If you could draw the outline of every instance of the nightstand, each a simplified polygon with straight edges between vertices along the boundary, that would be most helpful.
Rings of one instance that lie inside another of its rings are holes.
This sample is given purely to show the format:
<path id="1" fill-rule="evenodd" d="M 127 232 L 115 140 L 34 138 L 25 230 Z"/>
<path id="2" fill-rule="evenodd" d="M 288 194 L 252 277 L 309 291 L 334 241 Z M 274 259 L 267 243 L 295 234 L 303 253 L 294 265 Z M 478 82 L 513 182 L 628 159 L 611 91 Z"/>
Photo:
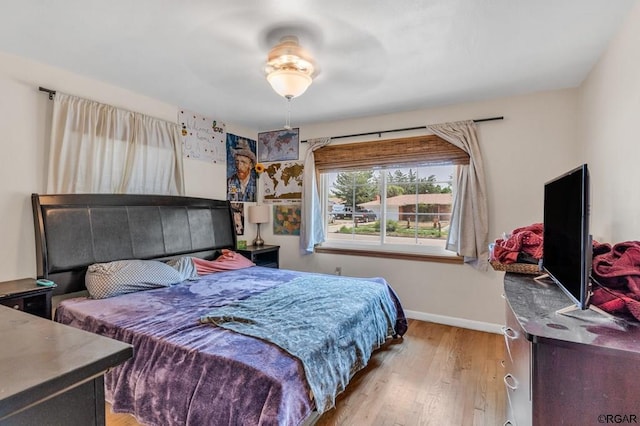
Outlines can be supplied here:
<path id="1" fill-rule="evenodd" d="M 264 245 L 262 246 L 249 246 L 245 249 L 237 249 L 236 251 L 253 262 L 258 266 L 275 268 L 279 268 L 279 245 Z"/>
<path id="2" fill-rule="evenodd" d="M 0 305 L 3 305 L 48 319 L 51 319 L 51 299 L 53 287 L 41 286 L 37 285 L 35 279 L 28 278 L 9 281 L 0 282 Z"/>

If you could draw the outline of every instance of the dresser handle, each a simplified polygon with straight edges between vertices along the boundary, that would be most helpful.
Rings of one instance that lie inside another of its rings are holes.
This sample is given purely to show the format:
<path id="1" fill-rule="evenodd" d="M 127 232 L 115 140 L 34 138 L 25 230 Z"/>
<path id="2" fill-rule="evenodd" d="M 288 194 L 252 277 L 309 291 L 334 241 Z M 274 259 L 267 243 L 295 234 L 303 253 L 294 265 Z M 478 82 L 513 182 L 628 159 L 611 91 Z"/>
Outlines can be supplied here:
<path id="1" fill-rule="evenodd" d="M 513 426 L 513 423 L 509 420 L 508 420 L 504 422 L 503 426 Z"/>
<path id="2" fill-rule="evenodd" d="M 19 305 L 15 305 L 14 304 L 13 309 L 20 309 L 20 306 Z"/>
<path id="3" fill-rule="evenodd" d="M 508 374 L 504 376 L 503 380 L 506 386 L 513 391 L 517 390 L 518 386 L 518 383 L 515 377 L 510 373 L 508 373 Z"/>
<path id="4" fill-rule="evenodd" d="M 518 332 L 514 330 L 510 327 L 502 326 L 501 329 L 502 332 L 505 337 L 510 339 L 513 340 L 517 339 L 518 335 Z"/>
<path id="5" fill-rule="evenodd" d="M 518 332 L 514 330 L 511 327 L 503 326 L 502 325 L 501 330 L 504 336 L 505 344 L 509 358 L 513 361 L 513 357 L 511 353 L 510 340 L 516 340 L 518 336 Z"/>

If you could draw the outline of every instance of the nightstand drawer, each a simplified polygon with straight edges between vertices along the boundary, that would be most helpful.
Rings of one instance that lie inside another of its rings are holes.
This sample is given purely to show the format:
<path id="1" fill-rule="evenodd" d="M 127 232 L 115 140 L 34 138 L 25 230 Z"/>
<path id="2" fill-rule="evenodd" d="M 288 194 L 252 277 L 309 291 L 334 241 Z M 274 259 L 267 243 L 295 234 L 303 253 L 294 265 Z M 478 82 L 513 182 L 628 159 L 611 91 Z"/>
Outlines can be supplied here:
<path id="1" fill-rule="evenodd" d="M 24 299 L 20 297 L 16 297 L 12 298 L 0 299 L 0 305 L 11 307 L 11 308 L 19 310 L 24 311 Z"/>
<path id="2" fill-rule="evenodd" d="M 44 318 L 51 319 L 51 300 L 53 287 L 38 286 L 35 279 L 19 279 L 17 280 L 0 282 L 0 304 L 6 306 L 28 313 L 36 315 Z"/>
<path id="3" fill-rule="evenodd" d="M 47 294 L 39 294 L 31 296 L 20 296 L 0 299 L 0 304 L 6 306 L 22 311 L 44 317 L 46 317 L 50 309 Z"/>
<path id="4" fill-rule="evenodd" d="M 279 268 L 279 246 L 273 245 L 266 245 L 262 246 L 249 246 L 244 249 L 238 249 L 236 251 L 256 264 L 257 266 L 275 268 Z"/>

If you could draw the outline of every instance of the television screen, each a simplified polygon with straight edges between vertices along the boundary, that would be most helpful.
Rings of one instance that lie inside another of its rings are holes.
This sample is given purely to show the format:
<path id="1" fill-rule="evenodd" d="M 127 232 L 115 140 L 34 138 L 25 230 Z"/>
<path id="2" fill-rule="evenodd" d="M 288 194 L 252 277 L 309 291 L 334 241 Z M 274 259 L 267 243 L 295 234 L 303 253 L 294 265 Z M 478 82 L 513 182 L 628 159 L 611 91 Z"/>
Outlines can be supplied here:
<path id="1" fill-rule="evenodd" d="M 579 309 L 588 309 L 591 288 L 590 283 L 590 277 L 592 250 L 591 238 L 589 234 L 589 175 L 587 165 L 585 164 L 545 184 L 544 193 L 543 267 L 543 268 L 556 283 L 572 300 Z"/>

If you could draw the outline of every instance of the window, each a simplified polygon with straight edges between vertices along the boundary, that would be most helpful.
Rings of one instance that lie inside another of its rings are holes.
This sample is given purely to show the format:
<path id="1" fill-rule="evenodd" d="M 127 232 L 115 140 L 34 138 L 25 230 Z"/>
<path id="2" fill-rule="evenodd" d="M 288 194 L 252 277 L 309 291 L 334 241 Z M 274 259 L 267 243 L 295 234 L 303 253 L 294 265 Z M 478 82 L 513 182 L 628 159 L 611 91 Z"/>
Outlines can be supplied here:
<path id="1" fill-rule="evenodd" d="M 322 175 L 324 204 L 326 208 L 326 242 L 332 245 L 357 244 L 371 248 L 375 246 L 398 251 L 407 250 L 414 252 L 421 246 L 428 252 L 444 250 L 453 201 L 452 179 L 454 171 L 454 165 L 435 165 L 417 166 L 387 167 L 339 172 L 329 172 Z"/>
<path id="2" fill-rule="evenodd" d="M 319 149 L 316 153 L 316 167 L 321 177 L 321 197 L 325 214 L 325 242 L 319 251 L 348 250 L 358 254 L 369 254 L 379 252 L 441 256 L 459 259 L 454 253 L 445 250 L 454 198 L 453 178 L 457 164 L 468 164 L 469 156 L 465 152 L 434 135 L 418 137 L 328 146 Z"/>

